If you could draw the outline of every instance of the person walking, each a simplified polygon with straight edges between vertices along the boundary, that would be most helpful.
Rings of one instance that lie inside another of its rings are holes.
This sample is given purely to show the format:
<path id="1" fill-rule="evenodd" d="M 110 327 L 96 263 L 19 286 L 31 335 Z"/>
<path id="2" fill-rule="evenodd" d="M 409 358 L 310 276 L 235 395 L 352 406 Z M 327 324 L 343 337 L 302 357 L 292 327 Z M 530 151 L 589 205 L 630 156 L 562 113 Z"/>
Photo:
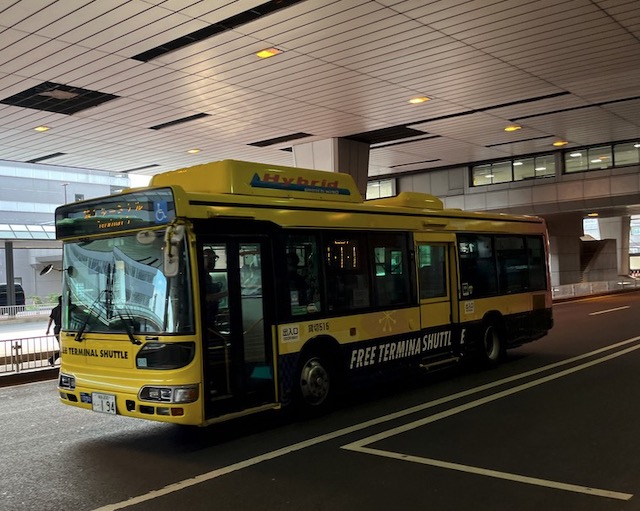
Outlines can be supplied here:
<path id="1" fill-rule="evenodd" d="M 62 296 L 58 296 L 58 303 L 51 311 L 47 328 L 46 335 L 49 335 L 50 330 L 52 323 L 54 326 L 53 332 L 59 345 L 59 335 L 61 328 L 61 306 Z M 48 361 L 50 366 L 54 366 L 56 361 L 60 355 L 60 350 L 54 352 L 53 356 L 49 357 Z"/>

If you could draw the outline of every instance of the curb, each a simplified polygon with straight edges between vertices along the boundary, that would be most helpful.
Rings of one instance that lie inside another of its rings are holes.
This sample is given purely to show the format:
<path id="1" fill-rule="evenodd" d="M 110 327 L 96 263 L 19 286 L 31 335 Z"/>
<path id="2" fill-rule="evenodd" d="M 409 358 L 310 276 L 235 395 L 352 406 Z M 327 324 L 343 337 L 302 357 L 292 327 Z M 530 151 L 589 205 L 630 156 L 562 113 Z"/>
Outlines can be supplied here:
<path id="1" fill-rule="evenodd" d="M 35 382 L 51 380 L 57 380 L 59 369 L 57 368 L 48 369 L 12 374 L 0 377 L 0 388 Z"/>

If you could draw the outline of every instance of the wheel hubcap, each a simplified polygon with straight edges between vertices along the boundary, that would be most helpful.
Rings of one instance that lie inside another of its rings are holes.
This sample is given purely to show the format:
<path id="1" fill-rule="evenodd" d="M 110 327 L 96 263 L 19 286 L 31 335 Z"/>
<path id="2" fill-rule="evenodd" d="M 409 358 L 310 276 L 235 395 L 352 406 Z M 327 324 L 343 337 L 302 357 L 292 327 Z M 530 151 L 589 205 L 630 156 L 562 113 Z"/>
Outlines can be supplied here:
<path id="1" fill-rule="evenodd" d="M 329 375 L 318 359 L 308 360 L 302 371 L 300 382 L 302 394 L 305 399 L 309 404 L 318 405 L 322 403 L 326 398 L 329 392 Z"/>

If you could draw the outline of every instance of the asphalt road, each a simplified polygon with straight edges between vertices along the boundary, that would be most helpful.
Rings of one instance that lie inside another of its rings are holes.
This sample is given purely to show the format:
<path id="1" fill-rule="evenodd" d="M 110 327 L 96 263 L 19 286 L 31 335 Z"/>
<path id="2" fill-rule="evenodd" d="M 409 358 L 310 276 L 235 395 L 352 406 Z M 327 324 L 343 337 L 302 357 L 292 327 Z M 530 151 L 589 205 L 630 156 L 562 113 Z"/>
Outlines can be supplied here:
<path id="1" fill-rule="evenodd" d="M 556 305 L 556 326 L 548 337 L 512 351 L 506 362 L 494 370 L 482 371 L 461 367 L 429 375 L 419 382 L 379 386 L 351 395 L 332 415 L 304 422 L 282 413 L 269 413 L 203 429 L 185 428 L 76 410 L 58 403 L 54 381 L 0 388 L 0 509 L 4 511 L 41 510 L 215 511 L 338 510 L 555 511 L 640 510 L 640 389 L 638 385 L 640 361 L 640 293 L 628 293 Z"/>

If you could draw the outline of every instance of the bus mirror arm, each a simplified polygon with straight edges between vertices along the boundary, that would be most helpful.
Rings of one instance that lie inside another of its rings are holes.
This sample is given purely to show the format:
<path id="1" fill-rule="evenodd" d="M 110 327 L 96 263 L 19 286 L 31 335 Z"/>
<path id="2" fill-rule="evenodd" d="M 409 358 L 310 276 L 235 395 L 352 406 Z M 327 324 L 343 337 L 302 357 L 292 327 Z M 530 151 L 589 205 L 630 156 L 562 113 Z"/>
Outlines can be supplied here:
<path id="1" fill-rule="evenodd" d="M 178 274 L 179 266 L 179 258 L 177 252 L 177 248 L 184 238 L 185 232 L 184 225 L 171 224 L 167 229 L 165 234 L 164 259 L 163 272 L 166 277 L 174 277 Z"/>

